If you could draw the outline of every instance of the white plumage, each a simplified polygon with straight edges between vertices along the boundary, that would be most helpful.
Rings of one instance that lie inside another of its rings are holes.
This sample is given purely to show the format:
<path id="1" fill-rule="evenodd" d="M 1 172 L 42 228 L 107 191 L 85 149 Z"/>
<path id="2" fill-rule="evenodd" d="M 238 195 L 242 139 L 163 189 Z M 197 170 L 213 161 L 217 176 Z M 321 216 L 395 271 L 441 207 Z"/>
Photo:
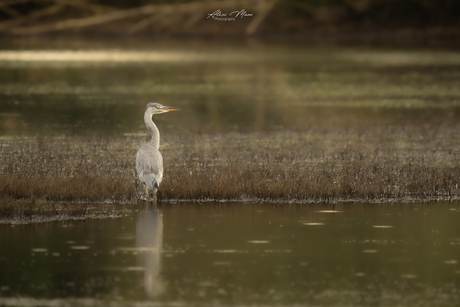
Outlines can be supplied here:
<path id="1" fill-rule="evenodd" d="M 171 111 L 176 111 L 180 110 L 180 108 L 164 106 L 158 103 L 148 103 L 144 116 L 144 120 L 146 125 L 152 136 L 151 141 L 141 146 L 137 153 L 136 160 L 136 168 L 139 179 L 144 186 L 148 198 L 150 196 L 155 197 L 161 183 L 163 176 L 163 159 L 159 150 L 160 138 L 159 130 L 152 120 L 152 115 L 159 114 Z"/>

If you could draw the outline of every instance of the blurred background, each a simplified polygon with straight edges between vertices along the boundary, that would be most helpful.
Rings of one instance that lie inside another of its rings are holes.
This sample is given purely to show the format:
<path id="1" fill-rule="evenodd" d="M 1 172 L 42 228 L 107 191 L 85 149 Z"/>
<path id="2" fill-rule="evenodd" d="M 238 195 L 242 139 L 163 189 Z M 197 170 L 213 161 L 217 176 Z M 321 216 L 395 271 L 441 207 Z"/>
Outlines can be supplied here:
<path id="1" fill-rule="evenodd" d="M 5 135 L 121 133 L 144 133 L 142 115 L 148 101 L 181 107 L 184 111 L 170 116 L 160 116 L 156 118 L 163 132 L 178 130 L 197 132 L 236 131 L 304 130 L 314 127 L 342 128 L 353 126 L 366 127 L 370 125 L 457 123 L 460 115 L 460 56 L 458 49 L 460 38 L 460 2 L 453 0 L 246 0 L 167 1 L 159 0 L 117 1 L 53 0 L 1 0 L 0 5 L 0 132 Z"/>
<path id="2" fill-rule="evenodd" d="M 5 196 L 12 198 L 43 199 L 54 206 L 53 195 L 58 199 L 104 199 L 138 199 L 134 186 L 134 154 L 149 135 L 142 118 L 148 102 L 180 107 L 182 111 L 153 117 L 161 132 L 167 173 L 161 198 L 203 199 L 236 197 L 261 200 L 309 197 L 316 201 L 367 200 L 458 199 L 460 124 L 460 0 L 119 0 L 0 0 L 0 162 Z M 303 304 L 312 296 L 319 305 L 376 305 L 381 302 L 437 302 L 459 302 L 458 203 L 418 204 L 337 207 L 333 204 L 248 206 L 224 205 L 197 206 L 179 203 L 164 209 L 163 264 L 160 281 L 158 259 L 150 258 L 154 284 L 171 289 L 165 303 L 180 304 L 204 293 L 197 301 L 263 304 Z M 135 219 L 128 215 L 121 219 L 91 220 L 59 231 L 45 223 L 44 229 L 6 226 L 6 254 L 1 260 L 18 265 L 5 265 L 0 296 L 27 292 L 27 296 L 116 298 L 142 298 L 143 277 L 130 279 L 120 268 L 142 266 L 117 249 L 130 243 L 121 237 L 135 239 Z M 69 253 L 69 239 L 90 254 Z M 69 262 L 82 263 L 82 269 L 67 271 Z M 230 237 L 231 245 L 222 245 L 222 237 Z M 96 264 L 96 272 L 80 259 Z M 126 192 L 115 183 L 121 182 L 132 192 Z"/>
<path id="3" fill-rule="evenodd" d="M 300 37 L 320 35 L 317 40 L 325 39 L 324 35 L 336 35 L 338 39 L 369 39 L 378 37 L 395 38 L 395 36 L 416 39 L 431 37 L 458 38 L 460 25 L 460 3 L 455 0 L 282 0 L 139 0 L 132 1 L 122 0 L 2 0 L 0 4 L 0 30 L 3 35 L 26 35 L 47 33 L 86 36 L 98 35 L 124 37 L 129 36 L 166 37 L 240 37 L 246 35 L 269 36 L 296 36 Z M 228 20 L 217 22 L 209 15 L 217 10 L 236 19 L 230 25 Z M 231 16 L 231 12 L 240 12 L 245 10 L 250 16 L 235 13 Z"/>

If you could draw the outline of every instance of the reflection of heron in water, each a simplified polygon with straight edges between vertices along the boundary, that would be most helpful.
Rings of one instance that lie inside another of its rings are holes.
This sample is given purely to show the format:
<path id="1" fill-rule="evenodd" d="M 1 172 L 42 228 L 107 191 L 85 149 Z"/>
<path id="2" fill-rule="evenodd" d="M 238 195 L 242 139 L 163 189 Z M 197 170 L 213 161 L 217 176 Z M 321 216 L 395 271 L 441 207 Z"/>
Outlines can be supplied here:
<path id="1" fill-rule="evenodd" d="M 137 220 L 136 233 L 136 246 L 140 251 L 138 254 L 138 265 L 144 268 L 144 285 L 145 293 L 150 297 L 156 296 L 162 293 L 164 288 L 160 277 L 162 241 L 163 233 L 163 220 L 162 213 L 157 209 L 149 209 L 140 213 Z"/>
<path id="2" fill-rule="evenodd" d="M 138 176 L 142 184 L 144 185 L 147 198 L 151 195 L 156 202 L 156 193 L 161 183 L 163 176 L 163 159 L 161 153 L 159 152 L 160 136 L 159 130 L 152 120 L 152 115 L 181 110 L 179 108 L 164 106 L 158 103 L 148 103 L 144 116 L 144 120 L 146 125 L 152 136 L 151 142 L 146 143 L 138 150 L 136 158 L 136 167 Z"/>

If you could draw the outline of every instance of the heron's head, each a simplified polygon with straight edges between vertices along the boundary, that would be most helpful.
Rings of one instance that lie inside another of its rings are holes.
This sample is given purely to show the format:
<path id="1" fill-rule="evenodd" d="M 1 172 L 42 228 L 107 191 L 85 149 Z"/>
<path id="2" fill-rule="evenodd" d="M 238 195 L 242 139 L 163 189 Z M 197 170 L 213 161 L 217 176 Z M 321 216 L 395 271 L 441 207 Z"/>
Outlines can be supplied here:
<path id="1" fill-rule="evenodd" d="M 151 115 L 159 114 L 168 112 L 173 111 L 179 111 L 180 109 L 180 108 L 168 106 L 165 106 L 159 103 L 149 103 L 147 106 L 146 113 L 148 113 Z"/>

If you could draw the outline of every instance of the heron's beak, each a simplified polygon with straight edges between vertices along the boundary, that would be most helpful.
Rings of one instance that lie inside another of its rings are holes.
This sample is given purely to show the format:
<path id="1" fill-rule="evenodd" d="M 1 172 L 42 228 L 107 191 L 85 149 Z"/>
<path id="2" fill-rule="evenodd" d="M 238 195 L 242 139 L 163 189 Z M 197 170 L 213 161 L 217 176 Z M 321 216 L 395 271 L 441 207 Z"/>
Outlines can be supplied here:
<path id="1" fill-rule="evenodd" d="M 174 111 L 178 111 L 181 109 L 177 107 L 175 107 L 166 106 L 161 109 L 164 110 L 166 112 Z"/>

